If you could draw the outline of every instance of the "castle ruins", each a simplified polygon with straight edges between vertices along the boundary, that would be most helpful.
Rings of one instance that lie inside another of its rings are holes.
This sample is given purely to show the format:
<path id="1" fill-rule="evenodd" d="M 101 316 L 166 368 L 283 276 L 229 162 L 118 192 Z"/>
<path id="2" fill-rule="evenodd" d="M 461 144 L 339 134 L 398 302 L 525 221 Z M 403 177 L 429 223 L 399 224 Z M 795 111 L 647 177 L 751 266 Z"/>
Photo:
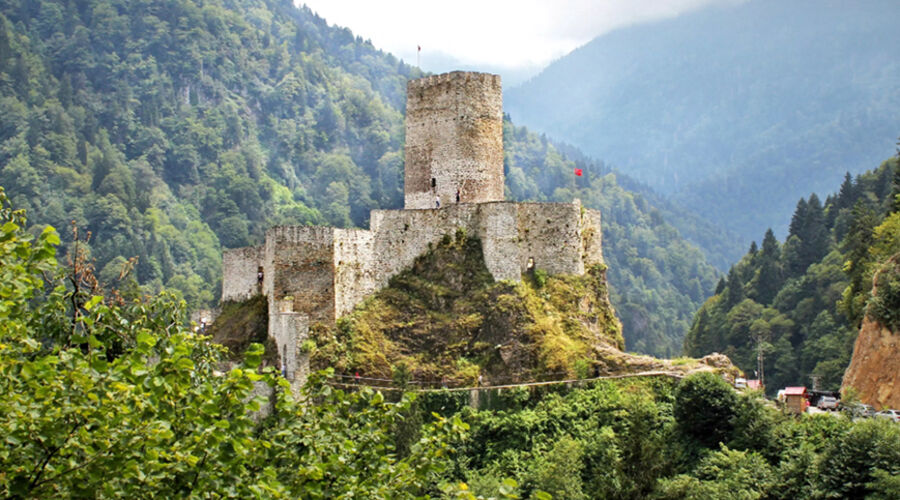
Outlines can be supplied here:
<path id="1" fill-rule="evenodd" d="M 371 211 L 369 230 L 306 226 L 280 226 L 269 229 L 262 245 L 224 251 L 222 301 L 242 301 L 260 294 L 267 296 L 269 313 L 269 335 L 276 343 L 285 376 L 296 386 L 305 381 L 309 362 L 302 348 L 310 325 L 320 321 L 331 325 L 370 295 L 386 286 L 390 278 L 405 269 L 445 235 L 454 233 L 460 228 L 480 239 L 486 266 L 495 280 L 519 280 L 533 266 L 552 274 L 583 274 L 589 266 L 602 263 L 600 211 L 585 209 L 577 199 L 572 203 L 520 203 L 504 201 L 501 82 L 498 75 L 467 72 L 454 72 L 408 81 L 406 129 L 405 209 Z"/>

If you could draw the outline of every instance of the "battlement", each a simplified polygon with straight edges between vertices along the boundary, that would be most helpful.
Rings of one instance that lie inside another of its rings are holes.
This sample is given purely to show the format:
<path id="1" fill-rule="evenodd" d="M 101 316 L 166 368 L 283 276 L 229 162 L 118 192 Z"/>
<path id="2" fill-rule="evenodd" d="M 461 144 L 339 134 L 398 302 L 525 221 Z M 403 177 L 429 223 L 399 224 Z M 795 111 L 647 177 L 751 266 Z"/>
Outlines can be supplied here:
<path id="1" fill-rule="evenodd" d="M 266 241 L 273 243 L 306 243 L 312 241 L 318 241 L 323 243 L 332 241 L 335 228 L 324 226 L 275 226 L 266 231 Z"/>
<path id="2" fill-rule="evenodd" d="M 462 82 L 464 84 L 472 82 L 476 82 L 481 85 L 499 89 L 502 87 L 500 75 L 478 72 L 454 71 L 437 75 L 433 75 L 408 81 L 407 86 L 408 92 L 418 92 L 432 87 L 436 87 L 442 85 L 449 85 L 453 86 L 455 82 Z"/>

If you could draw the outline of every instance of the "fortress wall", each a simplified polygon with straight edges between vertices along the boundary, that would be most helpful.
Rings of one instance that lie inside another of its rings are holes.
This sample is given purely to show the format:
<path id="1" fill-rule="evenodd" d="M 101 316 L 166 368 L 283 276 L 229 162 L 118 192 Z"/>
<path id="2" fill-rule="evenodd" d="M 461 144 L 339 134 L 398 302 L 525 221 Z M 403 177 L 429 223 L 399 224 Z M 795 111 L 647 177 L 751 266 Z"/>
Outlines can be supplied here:
<path id="1" fill-rule="evenodd" d="M 585 267 L 582 258 L 581 206 L 579 202 L 574 203 L 519 203 L 518 207 L 519 263 L 523 271 L 529 258 L 533 258 L 535 267 L 554 275 L 561 274 L 583 274 Z"/>
<path id="2" fill-rule="evenodd" d="M 513 203 L 488 203 L 480 206 L 477 230 L 477 235 L 481 240 L 484 259 L 486 266 L 491 273 L 495 280 L 520 280 L 524 267 L 522 260 L 519 238 L 518 220 L 519 216 L 519 204 Z"/>
<path id="3" fill-rule="evenodd" d="M 293 297 L 293 312 L 309 315 L 310 324 L 320 321 L 328 323 L 335 321 L 334 308 L 335 299 L 334 288 L 334 228 L 309 226 L 277 226 L 266 232 L 266 259 L 270 264 L 271 270 L 266 269 L 266 275 L 271 274 L 271 282 L 265 283 L 267 294 L 272 302 L 280 300 L 287 296 Z"/>
<path id="4" fill-rule="evenodd" d="M 389 278 L 411 266 L 417 256 L 427 253 L 429 244 L 435 244 L 446 234 L 454 235 L 457 229 L 462 227 L 470 234 L 476 234 L 479 209 L 479 205 L 467 204 L 454 205 L 438 210 L 431 209 L 415 210 L 373 210 L 370 217 L 371 230 L 374 234 L 372 266 L 375 290 L 387 285 Z"/>
<path id="5" fill-rule="evenodd" d="M 389 278 L 409 267 L 416 257 L 428 251 L 428 243 L 435 244 L 446 234 L 453 235 L 459 227 L 480 238 L 486 266 L 496 280 L 520 280 L 529 258 L 533 258 L 536 266 L 552 274 L 583 274 L 585 269 L 585 251 L 582 224 L 594 224 L 595 217 L 599 221 L 599 212 L 587 211 L 588 219 L 582 219 L 581 203 L 530 203 L 497 202 L 493 203 L 451 205 L 444 209 L 410 210 L 374 210 L 370 218 L 374 242 L 372 248 L 373 292 L 387 285 Z M 599 231 L 589 232 L 591 261 L 601 262 Z"/>
<path id="6" fill-rule="evenodd" d="M 279 359 L 285 369 L 285 376 L 291 383 L 292 387 L 296 386 L 298 388 L 307 380 L 309 368 L 308 363 L 308 353 L 302 352 L 301 345 L 308 338 L 309 328 L 309 318 L 305 315 L 292 312 L 283 312 L 279 311 L 269 315 L 268 336 L 273 339 L 278 350 Z M 276 368 L 281 369 L 281 364 Z"/>
<path id="7" fill-rule="evenodd" d="M 223 272 L 222 301 L 244 301 L 259 293 L 257 275 L 258 267 L 263 265 L 264 255 L 264 246 L 257 246 L 225 250 L 223 254 Z"/>
<path id="8" fill-rule="evenodd" d="M 335 298 L 335 316 L 339 317 L 351 311 L 353 307 L 377 290 L 375 286 L 375 278 L 376 270 L 373 266 L 374 256 L 374 232 L 363 230 L 355 230 L 335 229 L 334 238 L 334 276 Z"/>
<path id="9" fill-rule="evenodd" d="M 457 189 L 460 189 L 462 203 L 477 203 L 503 200 L 504 186 L 502 134 L 502 102 L 501 81 L 498 75 L 459 71 L 408 81 L 407 92 L 405 191 L 405 209 L 424 209 L 435 208 L 435 196 L 440 197 L 442 207 L 454 203 Z"/>
<path id="10" fill-rule="evenodd" d="M 598 264 L 604 264 L 602 250 L 601 211 L 590 209 L 584 209 L 582 213 L 582 236 L 583 258 L 585 268 Z"/>

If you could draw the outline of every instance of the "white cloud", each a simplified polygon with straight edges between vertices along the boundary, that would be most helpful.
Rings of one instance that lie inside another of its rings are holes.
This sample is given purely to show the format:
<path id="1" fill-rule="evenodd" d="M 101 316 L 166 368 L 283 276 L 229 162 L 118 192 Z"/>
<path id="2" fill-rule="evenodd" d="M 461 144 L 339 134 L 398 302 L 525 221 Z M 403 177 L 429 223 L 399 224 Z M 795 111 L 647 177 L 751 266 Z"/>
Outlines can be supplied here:
<path id="1" fill-rule="evenodd" d="M 425 0 L 303 0 L 307 5 L 330 23 L 350 28 L 355 34 L 371 40 L 379 48 L 395 54 L 408 62 L 415 63 L 417 44 L 422 47 L 422 66 L 428 69 L 428 54 L 440 54 L 454 58 L 465 66 L 516 69 L 541 67 L 596 37 L 613 29 L 640 22 L 674 16 L 709 4 L 733 4 L 743 0 L 460 0 L 445 1 Z"/>

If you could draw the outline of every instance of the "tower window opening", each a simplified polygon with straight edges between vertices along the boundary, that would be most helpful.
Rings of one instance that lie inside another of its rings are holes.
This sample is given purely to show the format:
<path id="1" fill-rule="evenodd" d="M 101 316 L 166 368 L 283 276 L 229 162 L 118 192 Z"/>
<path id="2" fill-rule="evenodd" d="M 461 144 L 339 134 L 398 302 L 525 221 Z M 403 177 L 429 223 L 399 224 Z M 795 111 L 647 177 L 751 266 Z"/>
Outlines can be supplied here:
<path id="1" fill-rule="evenodd" d="M 433 189 L 436 188 L 436 178 L 432 178 L 431 181 L 431 186 Z"/>

